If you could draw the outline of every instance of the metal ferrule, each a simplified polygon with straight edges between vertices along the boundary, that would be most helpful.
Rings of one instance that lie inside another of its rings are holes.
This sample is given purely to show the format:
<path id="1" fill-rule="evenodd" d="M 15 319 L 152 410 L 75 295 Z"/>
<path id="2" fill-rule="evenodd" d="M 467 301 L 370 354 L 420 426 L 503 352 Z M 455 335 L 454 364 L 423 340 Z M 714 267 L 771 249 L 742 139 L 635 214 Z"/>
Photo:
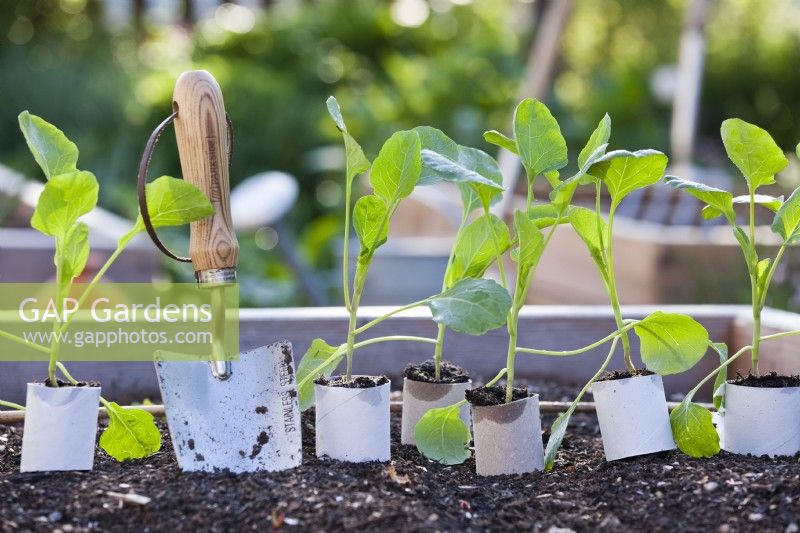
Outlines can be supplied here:
<path id="1" fill-rule="evenodd" d="M 237 282 L 236 269 L 234 268 L 222 268 L 218 269 L 212 269 L 197 271 L 195 273 L 196 280 L 199 286 L 204 287 L 209 287 L 233 284 Z"/>

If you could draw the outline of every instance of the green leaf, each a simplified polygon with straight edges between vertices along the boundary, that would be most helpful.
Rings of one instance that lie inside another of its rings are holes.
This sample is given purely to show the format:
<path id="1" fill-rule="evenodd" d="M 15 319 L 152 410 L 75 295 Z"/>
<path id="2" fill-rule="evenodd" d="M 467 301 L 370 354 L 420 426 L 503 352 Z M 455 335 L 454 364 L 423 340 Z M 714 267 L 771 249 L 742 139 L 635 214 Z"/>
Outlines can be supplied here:
<path id="1" fill-rule="evenodd" d="M 514 114 L 514 131 L 520 157 L 530 180 L 534 179 L 538 175 L 548 171 L 558 170 L 567 165 L 568 159 L 566 142 L 561 133 L 558 123 L 544 104 L 536 100 L 528 98 L 522 101 L 517 107 Z"/>
<path id="2" fill-rule="evenodd" d="M 88 259 L 90 248 L 88 236 L 88 226 L 82 222 L 77 222 L 66 234 L 63 238 L 59 237 L 56 249 L 55 261 L 59 268 L 62 283 L 67 283 L 82 273 Z"/>
<path id="3" fill-rule="evenodd" d="M 31 221 L 33 227 L 46 235 L 64 237 L 68 231 L 72 229 L 79 217 L 87 213 L 93 209 L 97 202 L 99 187 L 97 180 L 91 172 L 83 171 L 76 171 L 51 177 L 45 185 L 36 205 Z"/>
<path id="4" fill-rule="evenodd" d="M 773 212 L 777 212 L 785 200 L 782 196 L 777 197 L 769 195 L 755 194 L 753 199 L 755 204 L 766 208 Z M 749 195 L 742 195 L 733 198 L 733 204 L 750 204 L 750 199 Z"/>
<path id="5" fill-rule="evenodd" d="M 671 175 L 664 178 L 664 182 L 671 187 L 684 190 L 699 200 L 707 205 L 703 212 L 704 218 L 712 218 L 724 214 L 731 224 L 735 224 L 736 216 L 733 207 L 733 197 L 730 192 L 700 183 L 687 180 Z"/>
<path id="6" fill-rule="evenodd" d="M 796 242 L 800 239 L 800 187 L 798 187 L 780 207 L 774 217 L 771 230 L 783 238 L 784 243 L 789 244 Z"/>
<path id="7" fill-rule="evenodd" d="M 550 185 L 550 186 L 554 188 L 560 184 L 559 178 L 560 176 L 560 172 L 556 170 L 551 171 L 547 171 L 542 174 Z"/>
<path id="8" fill-rule="evenodd" d="M 446 326 L 455 331 L 475 335 L 481 335 L 490 330 L 503 326 L 512 303 L 511 298 L 506 290 L 493 280 L 469 278 L 458 281 L 452 286 L 430 300 L 428 304 L 435 322 Z"/>
<path id="9" fill-rule="evenodd" d="M 454 161 L 458 159 L 458 145 L 440 130 L 429 126 L 419 126 L 413 129 L 419 136 L 422 150 L 427 150 L 438 154 L 450 160 Z M 423 163 L 418 185 L 428 185 L 447 180 L 447 177 L 441 176 L 438 171 L 428 166 L 423 157 Z"/>
<path id="10" fill-rule="evenodd" d="M 734 235 L 739 243 L 743 253 L 748 268 L 748 272 L 755 272 L 756 265 L 758 260 L 756 252 L 747 235 L 742 229 L 737 226 L 733 228 Z"/>
<path id="11" fill-rule="evenodd" d="M 209 200 L 201 190 L 187 181 L 167 176 L 162 176 L 146 185 L 146 194 L 148 211 L 153 227 L 175 226 L 182 225 L 202 219 L 212 215 L 215 211 Z M 140 214 L 137 224 L 144 229 Z"/>
<path id="12" fill-rule="evenodd" d="M 667 156 L 660 152 L 653 150 L 642 150 L 635 152 L 631 152 L 624 150 L 617 150 L 606 154 L 591 165 L 587 173 L 603 181 L 606 186 L 612 199 L 612 205 L 616 206 L 629 194 L 635 190 L 646 187 L 655 183 L 662 179 L 667 163 Z"/>
<path id="13" fill-rule="evenodd" d="M 698 458 L 714 456 L 720 452 L 719 437 L 712 421 L 712 414 L 706 409 L 700 405 L 684 401 L 670 412 L 670 423 L 675 441 L 681 451 L 692 457 Z"/>
<path id="14" fill-rule="evenodd" d="M 728 349 L 726 343 L 712 343 L 711 346 L 713 350 L 717 352 L 719 356 L 720 366 L 719 370 L 717 374 L 713 388 L 713 402 L 716 409 L 719 410 L 722 406 L 724 402 L 724 388 L 727 381 L 727 365 L 725 365 L 728 359 Z"/>
<path id="15" fill-rule="evenodd" d="M 512 257 L 518 264 L 517 285 L 518 289 L 515 293 L 520 294 L 524 292 L 522 288 L 526 287 L 531 273 L 535 268 L 544 249 L 544 238 L 541 232 L 533 221 L 529 219 L 525 213 L 517 209 L 514 214 L 514 221 L 516 234 L 518 242 L 518 247 Z"/>
<path id="16" fill-rule="evenodd" d="M 488 179 L 492 183 L 487 183 L 471 181 L 457 184 L 461 193 L 463 203 L 467 212 L 470 212 L 480 205 L 486 210 L 501 198 L 504 190 L 503 185 L 503 177 L 496 160 L 486 153 L 478 149 L 459 145 L 458 163 L 464 168 L 471 170 Z"/>
<path id="17" fill-rule="evenodd" d="M 491 130 L 484 132 L 483 137 L 487 142 L 505 149 L 519 156 L 518 148 L 515 140 L 510 138 L 498 131 L 494 130 Z"/>
<path id="18" fill-rule="evenodd" d="M 322 339 L 318 338 L 313 340 L 309 348 L 300 361 L 297 368 L 298 397 L 300 409 L 303 412 L 314 405 L 314 380 L 323 375 L 328 376 L 338 367 L 345 355 L 343 346 L 335 347 L 329 345 Z M 319 366 L 325 364 L 320 371 L 314 372 Z"/>
<path id="19" fill-rule="evenodd" d="M 427 458 L 448 465 L 460 464 L 467 460 L 471 454 L 468 447 L 471 437 L 470 430 L 460 417 L 460 409 L 463 401 L 456 404 L 427 411 L 417 423 L 414 430 L 414 437 L 418 451 Z"/>
<path id="20" fill-rule="evenodd" d="M 708 333 L 704 327 L 692 318 L 686 315 L 656 311 L 648 316 L 633 328 L 640 339 L 640 350 L 642 359 L 648 369 L 661 375 L 666 375 L 680 373 L 692 368 L 706 353 L 709 343 Z"/>
<path id="21" fill-rule="evenodd" d="M 578 168 L 584 167 L 591 157 L 593 157 L 602 146 L 603 153 L 610 137 L 611 127 L 611 121 L 610 116 L 606 113 L 590 136 L 586 144 L 579 154 L 578 159 Z"/>
<path id="22" fill-rule="evenodd" d="M 567 206 L 567 212 L 561 212 L 561 207 L 550 203 L 539 203 L 531 206 L 527 211 L 527 217 L 535 224 L 537 228 L 542 229 L 550 227 L 557 223 L 562 224 L 569 223 L 569 214 L 571 210 L 571 206 Z"/>
<path id="23" fill-rule="evenodd" d="M 601 271 L 605 271 L 605 266 L 604 252 L 608 246 L 608 231 L 606 223 L 596 212 L 582 207 L 573 207 L 569 214 L 569 221 L 577 234 L 584 242 L 588 249 L 592 258 L 598 266 Z"/>
<path id="24" fill-rule="evenodd" d="M 457 183 L 473 183 L 487 186 L 491 190 L 502 191 L 503 187 L 472 169 L 465 167 L 458 162 L 430 150 L 424 149 L 420 152 L 425 167 L 436 173 L 437 179 Z"/>
<path id="25" fill-rule="evenodd" d="M 370 182 L 376 194 L 381 197 L 390 208 L 402 199 L 410 195 L 420 178 L 422 165 L 421 156 L 421 144 L 419 136 L 413 131 L 401 131 L 395 133 L 385 142 L 373 164 L 370 176 Z"/>
<path id="26" fill-rule="evenodd" d="M 461 279 L 482 277 L 489 266 L 496 260 L 498 253 L 502 254 L 510 247 L 511 241 L 508 227 L 495 215 L 488 214 L 480 217 L 468 224 L 459 234 L 454 246 L 453 259 L 445 275 L 446 287 L 451 287 Z"/>
<path id="27" fill-rule="evenodd" d="M 767 195 L 755 194 L 753 198 L 754 204 L 764 207 L 774 212 L 778 210 L 783 203 L 783 196 L 777 197 Z M 711 206 L 707 206 L 702 209 L 702 214 L 705 219 L 711 219 L 724 214 L 717 209 Z M 750 195 L 742 195 L 740 196 L 733 197 L 732 201 L 733 205 L 750 204 Z"/>
<path id="28" fill-rule="evenodd" d="M 606 152 L 607 144 L 602 144 L 596 148 L 587 158 L 574 175 L 555 185 L 550 194 L 550 198 L 552 202 L 563 210 L 568 206 L 572 199 L 574 192 L 579 185 L 585 184 L 587 178 L 593 181 L 597 179 L 588 175 L 588 171 L 594 163 L 604 157 Z"/>
<path id="29" fill-rule="evenodd" d="M 560 414 L 555 420 L 551 426 L 550 433 L 545 452 L 545 471 L 549 471 L 553 468 L 557 454 L 566 432 L 571 417 L 577 404 L 573 403 L 568 410 Z"/>
<path id="30" fill-rule="evenodd" d="M 771 258 L 766 258 L 759 261 L 756 265 L 756 285 L 759 293 L 763 294 L 767 289 L 767 279 L 770 267 L 772 260 Z"/>
<path id="31" fill-rule="evenodd" d="M 362 249 L 361 253 L 373 253 L 379 247 L 386 242 L 388 237 L 389 223 L 388 217 L 389 215 L 387 206 L 380 197 L 373 195 L 369 195 L 359 198 L 355 205 L 353 215 L 353 222 L 356 233 L 361 243 Z"/>
<path id="32" fill-rule="evenodd" d="M 329 114 L 342 134 L 346 155 L 346 173 L 348 184 L 352 182 L 353 178 L 358 175 L 369 170 L 370 164 L 358 142 L 350 135 L 347 129 L 337 100 L 332 95 L 326 102 Z"/>
<path id="33" fill-rule="evenodd" d="M 729 158 L 746 178 L 750 190 L 754 191 L 761 186 L 775 183 L 774 176 L 786 167 L 788 160 L 768 132 L 757 126 L 738 119 L 728 119 L 723 122 L 721 128 L 721 134 L 724 146 Z"/>
<path id="34" fill-rule="evenodd" d="M 61 174 L 77 172 L 77 163 L 79 152 L 77 146 L 67 138 L 61 130 L 39 117 L 31 114 L 27 111 L 23 111 L 18 118 L 19 125 L 30 151 L 48 179 Z"/>
<path id="35" fill-rule="evenodd" d="M 339 104 L 335 97 L 331 96 L 326 100 L 326 104 L 329 114 L 334 121 L 338 129 L 343 132 L 347 130 L 341 111 Z"/>
<path id="36" fill-rule="evenodd" d="M 113 402 L 109 402 L 105 405 L 109 415 L 109 424 L 100 438 L 99 443 L 102 449 L 117 461 L 123 461 L 144 458 L 160 450 L 162 438 L 152 415 L 145 410 L 133 408 L 123 408 Z"/>

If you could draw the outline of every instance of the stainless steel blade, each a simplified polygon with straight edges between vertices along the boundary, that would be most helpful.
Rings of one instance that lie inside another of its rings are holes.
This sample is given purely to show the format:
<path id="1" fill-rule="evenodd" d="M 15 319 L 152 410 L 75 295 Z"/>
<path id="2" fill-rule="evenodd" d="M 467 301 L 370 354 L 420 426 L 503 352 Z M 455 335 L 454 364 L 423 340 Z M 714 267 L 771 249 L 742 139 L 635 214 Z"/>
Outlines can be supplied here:
<path id="1" fill-rule="evenodd" d="M 231 361 L 232 375 L 223 382 L 209 372 L 209 362 L 155 361 L 156 369 L 173 445 L 181 469 L 185 471 L 215 471 L 227 469 L 232 472 L 273 471 L 295 467 L 301 463 L 301 429 L 291 344 L 287 342 L 280 342 L 241 354 L 238 361 Z"/>

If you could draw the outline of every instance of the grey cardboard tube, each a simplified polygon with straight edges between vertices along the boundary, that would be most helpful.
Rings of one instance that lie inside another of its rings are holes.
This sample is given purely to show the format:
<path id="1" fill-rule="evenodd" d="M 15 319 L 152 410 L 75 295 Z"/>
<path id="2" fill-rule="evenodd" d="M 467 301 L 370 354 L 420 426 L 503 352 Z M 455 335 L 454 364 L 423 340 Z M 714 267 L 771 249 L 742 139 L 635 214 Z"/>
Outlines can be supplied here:
<path id="1" fill-rule="evenodd" d="M 452 405 L 464 399 L 466 391 L 470 389 L 472 384 L 471 380 L 463 383 L 433 383 L 416 381 L 404 377 L 401 429 L 401 444 L 415 445 L 414 433 L 416 424 L 430 409 L 445 407 Z M 460 409 L 460 416 L 463 422 L 469 427 L 471 418 L 468 404 L 464 404 Z"/>
<path id="2" fill-rule="evenodd" d="M 532 395 L 527 398 L 504 404 L 492 406 L 472 406 L 476 468 L 477 474 L 484 476 L 511 474 L 520 474 L 543 470 L 544 466 L 544 456 L 538 395 Z"/>

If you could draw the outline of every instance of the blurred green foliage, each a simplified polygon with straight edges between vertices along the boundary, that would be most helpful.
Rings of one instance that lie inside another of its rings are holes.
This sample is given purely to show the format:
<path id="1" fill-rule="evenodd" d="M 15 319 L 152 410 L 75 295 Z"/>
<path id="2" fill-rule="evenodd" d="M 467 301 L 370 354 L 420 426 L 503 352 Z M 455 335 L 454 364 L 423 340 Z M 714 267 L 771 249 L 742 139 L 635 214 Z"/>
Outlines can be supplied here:
<path id="1" fill-rule="evenodd" d="M 299 178 L 301 195 L 286 224 L 298 236 L 304 258 L 321 271 L 332 266 L 328 243 L 340 233 L 342 155 L 335 129 L 326 116 L 324 100 L 333 93 L 341 103 L 350 129 L 371 157 L 392 131 L 426 123 L 447 131 L 457 142 L 493 150 L 479 136 L 485 128 L 507 129 L 532 36 L 532 20 L 540 5 L 516 0 L 404 0 L 416 6 L 416 21 L 400 20 L 396 9 L 401 0 L 274 1 L 262 12 L 227 3 L 193 25 L 133 19 L 122 25 L 112 21 L 122 2 L 91 0 L 5 0 L 0 15 L 0 161 L 33 177 L 38 175 L 16 127 L 16 115 L 25 108 L 62 127 L 81 148 L 81 164 L 103 180 L 101 205 L 128 216 L 135 214 L 134 177 L 141 151 L 152 128 L 169 113 L 172 88 L 179 72 L 194 68 L 208 68 L 220 82 L 235 129 L 235 150 L 231 172 L 232 184 L 263 170 L 283 170 Z M 614 123 L 613 147 L 668 149 L 670 104 L 656 97 L 650 83 L 655 70 L 675 63 L 684 9 L 684 0 L 576 0 L 562 40 L 561 55 L 548 103 L 559 118 L 570 146 L 580 145 L 604 112 L 609 111 Z M 786 0 L 721 0 L 713 3 L 709 16 L 706 75 L 704 81 L 697 156 L 702 163 L 726 165 L 717 133 L 722 119 L 734 115 L 768 128 L 787 151 L 800 139 L 800 70 L 796 66 L 800 61 L 800 5 Z M 245 296 L 258 305 L 304 304 L 282 259 L 255 235 L 242 235 L 242 270 L 250 287 Z M 150 173 L 181 175 L 171 132 L 158 147 Z"/>

